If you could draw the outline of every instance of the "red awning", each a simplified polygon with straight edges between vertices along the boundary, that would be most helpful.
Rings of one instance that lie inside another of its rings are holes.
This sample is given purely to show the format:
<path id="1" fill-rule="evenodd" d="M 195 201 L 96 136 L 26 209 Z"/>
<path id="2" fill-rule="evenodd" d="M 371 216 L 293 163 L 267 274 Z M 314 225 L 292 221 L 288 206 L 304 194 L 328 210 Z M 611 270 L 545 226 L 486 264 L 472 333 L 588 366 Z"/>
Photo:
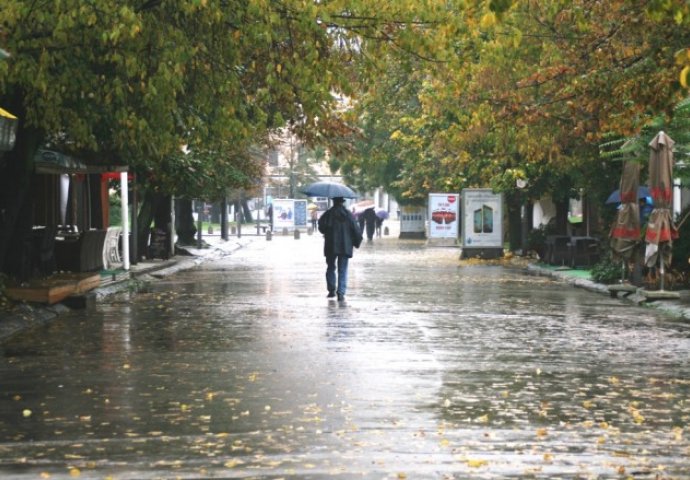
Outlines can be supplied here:
<path id="1" fill-rule="evenodd" d="M 106 172 L 101 174 L 101 178 L 104 180 L 119 180 L 120 178 L 121 173 L 119 172 Z M 128 181 L 131 181 L 133 178 L 133 174 L 129 172 L 128 171 L 127 176 Z"/>

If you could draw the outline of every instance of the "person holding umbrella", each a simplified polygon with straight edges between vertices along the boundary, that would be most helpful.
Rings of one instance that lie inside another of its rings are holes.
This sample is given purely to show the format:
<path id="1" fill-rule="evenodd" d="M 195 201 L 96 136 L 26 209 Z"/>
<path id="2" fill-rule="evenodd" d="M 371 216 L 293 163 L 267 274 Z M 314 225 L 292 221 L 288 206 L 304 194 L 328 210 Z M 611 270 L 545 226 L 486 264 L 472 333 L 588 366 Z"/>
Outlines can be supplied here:
<path id="1" fill-rule="evenodd" d="M 324 236 L 324 253 L 327 265 L 326 278 L 328 298 L 337 297 L 338 302 L 344 302 L 347 286 L 348 263 L 353 254 L 353 247 L 359 248 L 362 241 L 362 234 L 351 212 L 344 207 L 344 197 L 333 197 L 333 206 L 318 219 L 318 229 Z"/>
<path id="2" fill-rule="evenodd" d="M 365 209 L 361 216 L 363 217 L 366 229 L 366 233 L 368 241 L 371 242 L 373 239 L 375 231 L 378 218 L 374 210 L 373 206 L 370 208 Z"/>
<path id="3" fill-rule="evenodd" d="M 318 207 L 315 203 L 311 203 L 306 207 L 309 211 L 310 215 L 311 225 L 312 230 L 314 233 L 317 229 L 318 211 Z"/>
<path id="4" fill-rule="evenodd" d="M 388 218 L 389 214 L 388 214 L 387 210 L 383 209 L 384 208 L 380 208 L 375 211 L 377 217 L 376 222 L 376 231 L 377 237 L 381 237 L 381 233 L 383 221 Z"/>

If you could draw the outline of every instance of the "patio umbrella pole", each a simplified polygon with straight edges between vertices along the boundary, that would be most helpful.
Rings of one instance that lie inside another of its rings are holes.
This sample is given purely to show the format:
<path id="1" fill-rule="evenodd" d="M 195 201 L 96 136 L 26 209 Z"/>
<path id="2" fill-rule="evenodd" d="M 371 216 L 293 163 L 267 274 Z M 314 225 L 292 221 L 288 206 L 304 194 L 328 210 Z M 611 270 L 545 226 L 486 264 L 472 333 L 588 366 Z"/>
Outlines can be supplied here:
<path id="1" fill-rule="evenodd" d="M 665 267 L 663 257 L 660 250 L 659 251 L 660 272 L 660 290 L 663 291 L 664 289 L 664 281 Z"/>

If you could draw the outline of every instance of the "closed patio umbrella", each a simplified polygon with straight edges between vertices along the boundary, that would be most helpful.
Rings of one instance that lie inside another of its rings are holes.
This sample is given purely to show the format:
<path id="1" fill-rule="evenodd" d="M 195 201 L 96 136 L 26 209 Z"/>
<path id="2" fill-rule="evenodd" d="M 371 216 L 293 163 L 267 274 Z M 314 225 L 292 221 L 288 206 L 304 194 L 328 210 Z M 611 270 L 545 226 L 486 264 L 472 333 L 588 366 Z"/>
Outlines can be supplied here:
<path id="1" fill-rule="evenodd" d="M 654 208 L 650 215 L 645 238 L 647 245 L 645 253 L 645 262 L 648 267 L 652 267 L 658 262 L 660 270 L 661 284 L 661 290 L 665 289 L 663 281 L 665 269 L 670 265 L 673 239 L 678 236 L 676 227 L 673 223 L 671 211 L 672 203 L 672 193 L 673 151 L 674 141 L 663 132 L 659 132 L 649 144 L 651 148 L 649 164 L 649 186 L 651 195 L 654 201 Z"/>
<path id="2" fill-rule="evenodd" d="M 641 240 L 640 221 L 638 199 L 638 192 L 640 168 L 639 163 L 628 161 L 624 163 L 620 184 L 620 196 L 621 204 L 615 221 L 612 226 L 610 233 L 610 245 L 615 255 L 625 260 L 630 260 Z"/>

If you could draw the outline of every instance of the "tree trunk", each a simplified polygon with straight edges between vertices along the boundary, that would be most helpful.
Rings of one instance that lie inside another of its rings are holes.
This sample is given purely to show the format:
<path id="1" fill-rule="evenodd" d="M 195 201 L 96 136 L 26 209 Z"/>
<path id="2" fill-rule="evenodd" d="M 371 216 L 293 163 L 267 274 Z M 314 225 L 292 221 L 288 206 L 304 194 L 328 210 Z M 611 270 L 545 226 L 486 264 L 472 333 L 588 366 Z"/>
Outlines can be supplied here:
<path id="1" fill-rule="evenodd" d="M 556 235 L 568 235 L 568 220 L 569 200 L 567 199 L 565 200 L 555 201 L 556 211 L 556 216 L 555 220 L 556 224 Z"/>
<path id="2" fill-rule="evenodd" d="M 153 220 L 155 205 L 155 195 L 150 192 L 146 192 L 143 197 L 137 216 L 137 249 L 139 257 L 145 256 L 148 249 L 149 238 L 151 230 L 151 224 Z"/>
<path id="3" fill-rule="evenodd" d="M 520 194 L 508 194 L 506 203 L 508 218 L 508 237 L 510 250 L 514 252 L 519 249 L 525 247 L 522 245 L 521 232 L 521 213 Z"/>
<path id="4" fill-rule="evenodd" d="M 156 207 L 154 211 L 154 227 L 161 230 L 165 230 L 168 234 L 171 233 L 172 212 L 170 208 L 171 200 L 171 196 L 169 195 L 157 194 L 157 200 Z"/>
<path id="5" fill-rule="evenodd" d="M 242 223 L 253 223 L 253 215 L 251 209 L 249 208 L 247 199 L 243 197 L 241 200 L 244 222 Z"/>
<path id="6" fill-rule="evenodd" d="M 31 250 L 26 248 L 26 240 L 30 238 L 33 221 L 33 201 L 31 193 L 31 178 L 33 174 L 33 158 L 42 138 L 41 134 L 37 130 L 21 128 L 18 132 L 17 139 L 14 149 L 8 152 L 0 153 L 0 271 L 14 277 L 26 277 L 24 266 L 31 263 Z M 16 109 L 12 111 L 21 114 Z"/>
<path id="7" fill-rule="evenodd" d="M 171 225 L 172 217 L 170 209 L 170 196 L 152 192 L 147 192 L 140 207 L 137 219 L 138 233 L 138 251 L 150 258 L 154 257 L 167 258 L 171 255 L 169 237 L 171 234 Z M 155 244 L 155 248 L 150 247 Z M 153 231 L 151 226 L 153 223 Z"/>
<path id="8" fill-rule="evenodd" d="M 196 241 L 195 237 L 197 232 L 197 228 L 194 224 L 194 219 L 192 213 L 192 203 L 191 199 L 181 198 L 176 198 L 175 203 L 175 227 L 178 237 L 178 243 L 182 245 L 195 245 Z"/>

